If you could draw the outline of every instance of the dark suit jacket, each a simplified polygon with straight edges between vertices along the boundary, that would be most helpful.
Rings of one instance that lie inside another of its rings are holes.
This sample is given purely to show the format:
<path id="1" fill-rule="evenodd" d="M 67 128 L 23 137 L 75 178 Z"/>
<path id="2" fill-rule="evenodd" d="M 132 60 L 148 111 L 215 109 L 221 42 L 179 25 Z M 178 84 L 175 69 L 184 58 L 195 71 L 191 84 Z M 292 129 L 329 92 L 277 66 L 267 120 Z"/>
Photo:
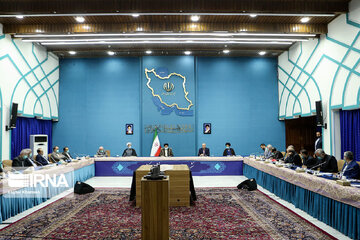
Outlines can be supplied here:
<path id="1" fill-rule="evenodd" d="M 360 177 L 359 175 L 360 171 L 360 167 L 356 160 L 352 160 L 348 165 L 347 169 L 346 170 L 343 174 L 343 176 L 345 176 L 350 179 L 358 179 Z M 345 163 L 342 170 L 343 171 L 346 165 Z"/>
<path id="2" fill-rule="evenodd" d="M 233 148 L 230 148 L 231 155 L 229 156 L 236 156 L 235 152 Z M 228 156 L 227 149 L 225 149 L 223 153 L 223 156 Z"/>
<path id="3" fill-rule="evenodd" d="M 131 156 L 137 156 L 135 149 L 132 148 L 131 151 L 132 149 Z M 123 157 L 128 156 L 126 154 L 126 150 L 128 149 L 125 149 L 122 155 Z"/>
<path id="4" fill-rule="evenodd" d="M 204 156 L 210 156 L 210 152 L 209 148 L 205 148 L 205 152 Z M 203 154 L 203 148 L 200 148 L 198 152 L 198 156 L 201 156 L 199 155 Z"/>
<path id="5" fill-rule="evenodd" d="M 272 157 L 277 160 L 278 160 L 284 157 L 283 154 L 279 151 L 274 151 L 276 152 L 272 153 Z"/>
<path id="6" fill-rule="evenodd" d="M 319 140 L 316 144 L 315 147 L 315 151 L 318 149 L 322 149 L 322 138 L 321 136 Z"/>
<path id="7" fill-rule="evenodd" d="M 320 163 L 324 163 L 324 164 L 320 166 L 320 171 L 325 172 L 337 173 L 338 171 L 337 161 L 334 156 L 331 156 L 326 154 L 324 158 L 320 162 L 319 160 L 319 165 Z"/>
<path id="8" fill-rule="evenodd" d="M 170 148 L 168 148 L 168 156 L 172 156 L 170 157 L 174 156 L 173 153 L 172 149 Z M 158 156 L 165 156 L 165 149 L 163 148 L 161 148 L 160 155 Z"/>
<path id="9" fill-rule="evenodd" d="M 62 154 L 64 155 L 65 159 L 65 161 L 71 161 L 72 157 L 69 152 L 63 152 Z"/>
<path id="10" fill-rule="evenodd" d="M 19 155 L 18 157 L 15 157 L 12 162 L 12 167 L 31 167 L 33 166 L 31 162 L 30 163 L 29 159 L 24 159 L 26 160 L 22 159 Z"/>
<path id="11" fill-rule="evenodd" d="M 317 159 L 312 157 L 313 156 L 308 156 L 307 158 L 303 158 L 303 165 L 304 165 L 309 169 L 317 165 L 318 164 L 318 160 Z"/>
<path id="12" fill-rule="evenodd" d="M 289 163 L 293 164 L 297 166 L 302 166 L 302 162 L 301 157 L 297 154 L 293 155 L 287 155 L 289 156 L 285 159 L 285 163 Z"/>
<path id="13" fill-rule="evenodd" d="M 35 161 L 41 164 L 42 165 L 48 165 L 48 163 L 44 157 L 42 155 L 38 154 L 36 157 Z"/>

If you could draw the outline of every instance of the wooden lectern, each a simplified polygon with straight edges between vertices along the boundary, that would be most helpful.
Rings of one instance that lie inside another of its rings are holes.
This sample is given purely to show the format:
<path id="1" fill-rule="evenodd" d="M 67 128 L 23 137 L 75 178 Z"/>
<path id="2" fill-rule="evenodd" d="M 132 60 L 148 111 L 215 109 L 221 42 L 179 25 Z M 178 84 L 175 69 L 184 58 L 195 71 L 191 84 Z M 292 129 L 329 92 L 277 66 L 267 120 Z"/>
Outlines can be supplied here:
<path id="1" fill-rule="evenodd" d="M 169 240 L 169 175 L 167 178 L 162 180 L 148 180 L 144 178 L 141 179 L 141 196 L 142 218 L 142 240 Z"/>

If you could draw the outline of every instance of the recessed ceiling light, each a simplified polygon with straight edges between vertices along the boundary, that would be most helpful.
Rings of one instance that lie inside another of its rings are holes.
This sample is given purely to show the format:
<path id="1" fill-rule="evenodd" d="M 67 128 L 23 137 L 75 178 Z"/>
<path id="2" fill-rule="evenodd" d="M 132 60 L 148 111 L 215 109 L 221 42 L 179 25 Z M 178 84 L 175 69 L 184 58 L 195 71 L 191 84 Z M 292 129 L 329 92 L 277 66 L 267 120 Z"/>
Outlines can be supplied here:
<path id="1" fill-rule="evenodd" d="M 68 53 L 71 55 L 75 55 L 77 53 L 74 51 L 69 51 Z"/>
<path id="2" fill-rule="evenodd" d="M 253 18 L 257 17 L 257 15 L 255 14 L 250 14 L 249 16 Z"/>
<path id="3" fill-rule="evenodd" d="M 185 51 L 184 54 L 186 55 L 190 55 L 191 53 L 191 51 Z"/>
<path id="4" fill-rule="evenodd" d="M 136 18 L 140 16 L 139 14 L 131 14 L 133 15 L 131 16 Z"/>
<path id="5" fill-rule="evenodd" d="M 143 28 L 139 27 L 135 30 L 138 31 L 143 31 Z"/>
<path id="6" fill-rule="evenodd" d="M 23 19 L 25 17 L 21 15 L 17 15 L 16 18 L 21 19 Z"/>
<path id="7" fill-rule="evenodd" d="M 225 49 L 224 48 L 223 53 L 228 54 L 230 51 L 231 50 Z"/>
<path id="8" fill-rule="evenodd" d="M 35 32 L 40 33 L 43 31 L 39 29 L 36 29 Z"/>
<path id="9" fill-rule="evenodd" d="M 151 54 L 153 52 L 151 50 L 147 50 L 146 53 L 147 54 Z"/>
<path id="10" fill-rule="evenodd" d="M 83 23 L 85 20 L 85 18 L 80 16 L 76 17 L 75 16 L 75 20 L 78 22 Z"/>
<path id="11" fill-rule="evenodd" d="M 262 56 L 266 54 L 266 52 L 264 51 L 260 51 L 258 54 Z"/>
<path id="12" fill-rule="evenodd" d="M 83 28 L 84 29 L 88 30 L 89 28 L 90 30 L 90 26 L 86 25 L 84 25 Z"/>
<path id="13" fill-rule="evenodd" d="M 191 21 L 195 22 L 199 21 L 200 17 L 201 16 L 193 15 L 195 16 L 191 16 Z"/>
<path id="14" fill-rule="evenodd" d="M 305 23 L 309 22 L 310 18 L 308 17 L 303 17 L 303 19 L 302 17 L 300 21 L 303 23 Z"/>
<path id="15" fill-rule="evenodd" d="M 107 54 L 111 56 L 115 55 L 115 52 L 111 51 L 108 51 Z"/>

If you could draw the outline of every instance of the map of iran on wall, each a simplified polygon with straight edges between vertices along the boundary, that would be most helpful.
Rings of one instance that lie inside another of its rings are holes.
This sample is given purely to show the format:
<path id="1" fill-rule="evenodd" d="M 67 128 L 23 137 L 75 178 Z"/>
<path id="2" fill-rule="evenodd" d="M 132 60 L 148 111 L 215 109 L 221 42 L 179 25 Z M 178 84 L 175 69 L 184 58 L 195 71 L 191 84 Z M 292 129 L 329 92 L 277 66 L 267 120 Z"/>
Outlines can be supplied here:
<path id="1" fill-rule="evenodd" d="M 147 81 L 147 86 L 152 96 L 153 103 L 157 106 L 158 111 L 163 115 L 168 115 L 174 111 L 176 115 L 181 116 L 193 116 L 193 110 L 190 108 L 195 104 L 188 98 L 189 93 L 186 88 L 186 77 L 180 74 L 175 72 L 168 74 L 167 68 L 149 69 L 145 68 L 145 74 Z"/>

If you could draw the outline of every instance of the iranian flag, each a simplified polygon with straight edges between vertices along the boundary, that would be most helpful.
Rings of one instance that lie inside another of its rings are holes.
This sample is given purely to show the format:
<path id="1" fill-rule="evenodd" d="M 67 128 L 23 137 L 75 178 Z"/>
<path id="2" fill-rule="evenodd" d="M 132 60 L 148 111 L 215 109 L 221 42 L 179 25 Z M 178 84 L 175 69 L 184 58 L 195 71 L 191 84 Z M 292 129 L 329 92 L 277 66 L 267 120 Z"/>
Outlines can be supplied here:
<path id="1" fill-rule="evenodd" d="M 157 129 L 155 129 L 155 130 L 152 146 L 150 156 L 159 156 L 161 149 L 160 141 L 158 136 Z"/>

